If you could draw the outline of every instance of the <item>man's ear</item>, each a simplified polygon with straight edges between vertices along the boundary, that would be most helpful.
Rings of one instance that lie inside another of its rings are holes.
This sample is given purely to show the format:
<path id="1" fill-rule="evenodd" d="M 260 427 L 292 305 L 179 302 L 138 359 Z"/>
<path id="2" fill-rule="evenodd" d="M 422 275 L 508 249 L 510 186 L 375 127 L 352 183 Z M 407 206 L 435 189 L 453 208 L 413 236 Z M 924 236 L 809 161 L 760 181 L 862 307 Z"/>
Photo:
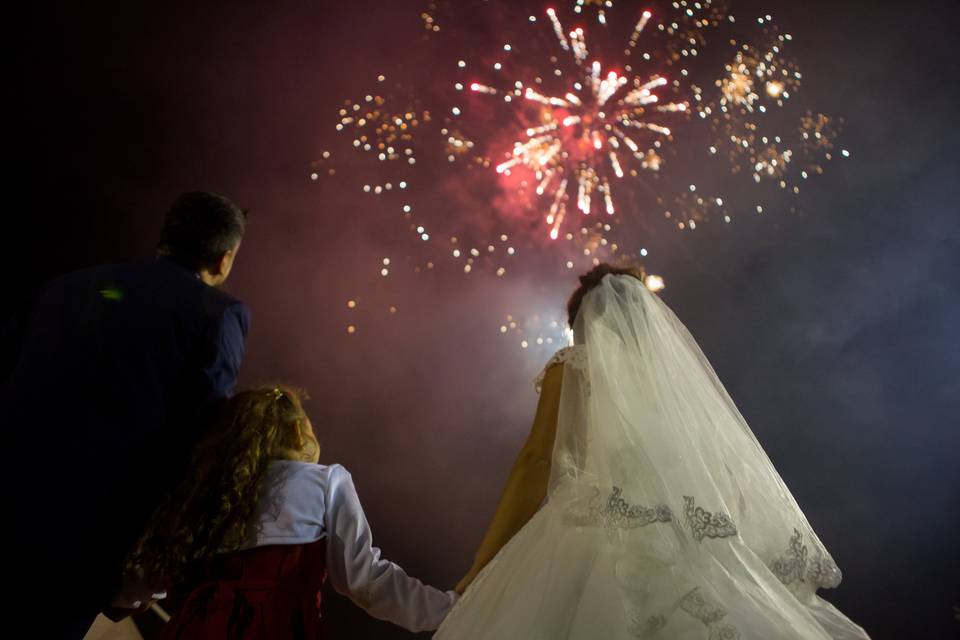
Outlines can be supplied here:
<path id="1" fill-rule="evenodd" d="M 232 250 L 227 250 L 229 251 L 224 252 L 216 262 L 216 271 L 213 275 L 220 276 L 227 272 L 230 262 L 232 258 Z"/>

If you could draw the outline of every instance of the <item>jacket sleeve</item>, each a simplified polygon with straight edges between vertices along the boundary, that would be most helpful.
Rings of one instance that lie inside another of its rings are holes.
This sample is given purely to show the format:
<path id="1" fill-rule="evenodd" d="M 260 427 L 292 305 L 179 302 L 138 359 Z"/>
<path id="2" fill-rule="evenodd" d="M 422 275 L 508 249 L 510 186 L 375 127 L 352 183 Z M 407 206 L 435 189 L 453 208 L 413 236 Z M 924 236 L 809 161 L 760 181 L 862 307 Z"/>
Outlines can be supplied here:
<path id="1" fill-rule="evenodd" d="M 211 331 L 212 349 L 212 359 L 204 365 L 204 376 L 208 383 L 211 397 L 217 399 L 229 398 L 233 393 L 245 349 L 245 341 L 250 322 L 250 311 L 246 305 L 238 301 L 226 307 L 221 316 L 215 321 Z"/>
<path id="2" fill-rule="evenodd" d="M 391 622 L 413 632 L 432 631 L 438 627 L 457 598 L 456 593 L 440 591 L 410 576 L 399 566 L 381 557 L 380 549 L 373 545 L 372 534 L 349 473 L 337 464 L 332 468 L 328 489 L 326 518 L 326 527 L 329 534 L 327 550 L 329 577 L 334 588 L 376 618 Z"/>

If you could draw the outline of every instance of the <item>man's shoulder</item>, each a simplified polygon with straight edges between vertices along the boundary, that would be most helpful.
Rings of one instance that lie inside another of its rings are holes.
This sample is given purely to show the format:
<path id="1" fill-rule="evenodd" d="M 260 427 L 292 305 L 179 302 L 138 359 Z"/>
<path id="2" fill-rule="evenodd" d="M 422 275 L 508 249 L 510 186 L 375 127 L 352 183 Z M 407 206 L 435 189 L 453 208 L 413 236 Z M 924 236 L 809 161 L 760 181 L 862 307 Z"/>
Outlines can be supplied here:
<path id="1" fill-rule="evenodd" d="M 121 265 L 107 265 L 101 268 L 104 274 L 115 274 L 119 280 L 126 280 L 135 286 L 139 284 L 150 288 L 175 292 L 174 299 L 185 303 L 192 300 L 199 304 L 206 312 L 218 315 L 231 308 L 239 310 L 245 309 L 246 305 L 238 299 L 220 288 L 207 285 L 191 270 L 166 259 L 161 258 L 153 261 Z"/>
<path id="2" fill-rule="evenodd" d="M 83 268 L 60 275 L 49 281 L 46 286 L 48 290 L 84 288 L 90 286 L 107 286 L 112 284 L 118 286 L 157 286 L 176 287 L 199 290 L 204 285 L 186 269 L 160 260 L 139 262 L 103 264 Z"/>
<path id="3" fill-rule="evenodd" d="M 250 310 L 242 301 L 221 289 L 207 285 L 192 271 L 167 260 L 160 259 L 135 263 L 98 265 L 81 269 L 61 275 L 48 282 L 41 296 L 51 301 L 87 300 L 103 298 L 109 304 L 121 303 L 129 309 L 140 309 L 154 313 L 163 309 L 176 310 L 174 315 L 201 316 L 212 318 L 221 318 L 229 314 L 234 316 L 243 324 L 249 324 Z"/>
<path id="4" fill-rule="evenodd" d="M 104 264 L 85 267 L 57 275 L 47 280 L 43 288 L 46 290 L 60 290 L 73 288 L 97 281 L 110 276 L 121 270 L 126 265 L 114 264 Z"/>
<path id="5" fill-rule="evenodd" d="M 204 285 L 204 290 L 202 296 L 202 304 L 205 312 L 209 315 L 219 317 L 230 314 L 236 316 L 240 322 L 245 325 L 249 323 L 250 315 L 250 311 L 247 305 L 237 298 L 219 288 Z"/>
<path id="6" fill-rule="evenodd" d="M 249 310 L 245 303 L 220 288 L 207 285 L 191 270 L 163 258 L 148 263 L 118 266 L 124 273 L 129 274 L 133 282 L 140 281 L 143 285 L 163 291 L 169 296 L 169 302 L 181 307 L 194 308 L 205 317 L 212 318 L 221 318 L 227 315 L 234 315 L 244 326 L 249 323 Z"/>
<path id="7" fill-rule="evenodd" d="M 179 308 L 195 308 L 206 315 L 221 316 L 228 310 L 243 315 L 248 315 L 249 311 L 243 302 L 221 289 L 207 285 L 191 270 L 163 259 L 140 262 L 96 265 L 67 273 L 50 280 L 44 288 L 46 294 L 56 297 L 71 296 L 71 292 L 86 295 L 94 290 L 102 296 L 135 304 L 140 303 L 149 306 L 166 306 L 173 305 Z"/>

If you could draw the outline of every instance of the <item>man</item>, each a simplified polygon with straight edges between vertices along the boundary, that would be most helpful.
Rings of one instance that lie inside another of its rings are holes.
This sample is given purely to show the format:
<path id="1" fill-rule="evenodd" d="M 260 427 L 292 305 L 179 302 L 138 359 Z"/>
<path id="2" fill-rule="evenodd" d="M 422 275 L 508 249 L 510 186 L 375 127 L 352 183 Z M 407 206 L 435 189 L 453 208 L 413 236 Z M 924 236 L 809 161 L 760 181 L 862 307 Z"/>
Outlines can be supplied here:
<path id="1" fill-rule="evenodd" d="M 0 415 L 7 440 L 13 443 L 7 491 L 13 493 L 16 547 L 21 562 L 19 593 L 28 607 L 43 603 L 45 624 L 54 626 L 44 637 L 80 638 L 117 587 L 124 559 L 155 507 L 175 483 L 204 424 L 219 402 L 233 392 L 250 320 L 247 306 L 218 289 L 228 278 L 245 232 L 246 213 L 222 196 L 201 191 L 181 194 L 165 217 L 156 260 L 139 264 L 102 266 L 70 273 L 48 284 L 40 294 L 24 329 L 13 370 L 3 385 Z"/>

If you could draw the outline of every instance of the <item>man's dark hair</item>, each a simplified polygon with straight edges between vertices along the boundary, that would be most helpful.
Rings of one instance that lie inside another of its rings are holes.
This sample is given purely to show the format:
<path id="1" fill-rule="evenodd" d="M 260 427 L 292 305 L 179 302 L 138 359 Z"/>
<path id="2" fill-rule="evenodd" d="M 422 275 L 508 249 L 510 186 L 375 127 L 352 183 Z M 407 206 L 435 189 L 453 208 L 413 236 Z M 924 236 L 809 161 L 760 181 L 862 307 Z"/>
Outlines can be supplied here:
<path id="1" fill-rule="evenodd" d="M 225 197 L 214 193 L 197 191 L 184 193 L 175 200 L 166 214 L 159 244 L 160 253 L 183 265 L 198 270 L 215 264 L 225 252 L 235 248 L 243 237 L 248 214 Z"/>

